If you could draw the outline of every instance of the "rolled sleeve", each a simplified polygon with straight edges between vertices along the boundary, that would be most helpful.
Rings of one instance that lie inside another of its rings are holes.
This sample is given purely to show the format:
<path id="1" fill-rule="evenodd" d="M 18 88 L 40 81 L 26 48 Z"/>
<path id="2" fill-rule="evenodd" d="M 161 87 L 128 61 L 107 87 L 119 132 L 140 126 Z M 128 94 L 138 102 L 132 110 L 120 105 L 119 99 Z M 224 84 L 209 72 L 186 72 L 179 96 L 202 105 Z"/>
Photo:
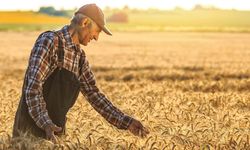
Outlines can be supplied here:
<path id="1" fill-rule="evenodd" d="M 129 126 L 132 122 L 133 118 L 129 117 L 131 116 L 124 115 L 122 119 L 121 124 L 118 126 L 122 129 L 128 129 Z"/>
<path id="2" fill-rule="evenodd" d="M 96 85 L 96 81 L 93 73 L 90 68 L 89 64 L 85 56 L 84 58 L 84 64 L 82 70 L 83 70 L 80 79 L 80 86 L 82 94 L 85 95 L 88 101 L 95 110 L 100 114 L 111 124 L 115 126 L 119 129 L 127 129 L 130 124 L 131 124 L 132 120 L 132 118 L 122 112 L 111 103 L 105 95 L 101 92 L 100 91 Z"/>

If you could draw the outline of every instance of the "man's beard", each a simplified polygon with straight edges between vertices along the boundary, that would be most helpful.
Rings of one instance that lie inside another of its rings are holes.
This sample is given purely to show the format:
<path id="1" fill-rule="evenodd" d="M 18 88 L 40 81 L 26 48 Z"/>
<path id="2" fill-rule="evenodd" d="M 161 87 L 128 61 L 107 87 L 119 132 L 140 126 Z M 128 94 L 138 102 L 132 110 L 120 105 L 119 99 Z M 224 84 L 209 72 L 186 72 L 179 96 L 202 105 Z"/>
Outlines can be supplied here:
<path id="1" fill-rule="evenodd" d="M 79 43 L 82 44 L 83 44 L 83 43 L 84 37 L 83 39 L 82 32 L 84 30 L 80 29 L 83 27 L 78 27 L 80 28 L 76 28 L 76 31 Z"/>
<path id="2" fill-rule="evenodd" d="M 88 40 L 87 38 L 89 37 L 91 33 L 90 34 L 91 31 L 89 27 L 81 27 L 81 29 L 78 29 L 77 32 L 79 43 L 86 46 L 87 45 L 89 41 Z M 87 43 L 84 43 L 84 39 L 85 40 Z"/>
<path id="3" fill-rule="evenodd" d="M 83 44 L 83 38 L 81 37 L 83 37 L 81 33 L 82 31 L 82 27 L 78 25 L 74 27 L 73 32 L 71 35 L 72 37 L 76 36 L 78 40 L 79 44 Z"/>

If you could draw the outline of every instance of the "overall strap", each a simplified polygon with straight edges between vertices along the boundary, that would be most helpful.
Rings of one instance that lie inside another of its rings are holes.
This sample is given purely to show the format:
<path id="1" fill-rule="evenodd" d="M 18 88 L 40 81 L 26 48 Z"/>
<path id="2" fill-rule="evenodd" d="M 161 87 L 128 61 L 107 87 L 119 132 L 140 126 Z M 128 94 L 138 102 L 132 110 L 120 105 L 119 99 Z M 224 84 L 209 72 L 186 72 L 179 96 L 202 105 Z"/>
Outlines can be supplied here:
<path id="1" fill-rule="evenodd" d="M 82 70 L 84 62 L 84 55 L 86 54 L 81 53 L 79 63 L 79 69 L 80 67 L 79 71 L 79 75 L 81 75 L 83 73 Z"/>
<path id="2" fill-rule="evenodd" d="M 46 30 L 48 31 L 45 31 L 39 34 L 38 38 L 36 39 L 38 40 L 46 33 L 53 32 L 55 31 Z M 24 90 L 24 88 L 26 85 L 27 84 L 26 79 L 25 79 L 22 87 L 22 93 Z M 28 72 L 28 70 L 26 70 L 24 77 L 24 78 L 27 76 Z"/>
<path id="3" fill-rule="evenodd" d="M 58 55 L 58 66 L 61 71 L 62 66 L 63 68 L 64 53 L 64 49 L 63 42 L 61 37 L 58 33 L 54 31 L 55 35 L 58 37 L 57 50 L 56 51 Z"/>

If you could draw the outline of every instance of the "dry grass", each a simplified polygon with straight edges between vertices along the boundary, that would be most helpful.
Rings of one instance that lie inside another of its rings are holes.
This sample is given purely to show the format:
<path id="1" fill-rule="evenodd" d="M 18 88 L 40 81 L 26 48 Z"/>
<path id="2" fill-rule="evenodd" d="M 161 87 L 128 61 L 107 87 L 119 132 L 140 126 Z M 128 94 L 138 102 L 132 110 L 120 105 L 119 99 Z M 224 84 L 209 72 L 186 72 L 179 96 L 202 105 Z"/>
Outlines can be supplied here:
<path id="1" fill-rule="evenodd" d="M 249 139 L 250 131 L 250 94 L 250 68 L 249 64 L 250 52 L 250 34 L 205 33 L 114 33 L 113 38 L 102 34 L 99 42 L 91 44 L 85 50 L 98 80 L 99 87 L 103 90 L 116 106 L 128 114 L 142 121 L 150 130 L 150 135 L 144 139 L 140 139 L 125 131 L 118 130 L 110 125 L 96 113 L 86 101 L 83 96 L 79 96 L 77 103 L 68 114 L 67 135 L 59 139 L 61 144 L 55 145 L 48 142 L 25 135 L 19 139 L 10 139 L 14 116 L 19 99 L 24 74 L 30 49 L 38 33 L 24 33 L 2 32 L 1 36 L 0 61 L 0 121 L 0 149 L 80 149 L 182 149 L 250 149 Z"/>

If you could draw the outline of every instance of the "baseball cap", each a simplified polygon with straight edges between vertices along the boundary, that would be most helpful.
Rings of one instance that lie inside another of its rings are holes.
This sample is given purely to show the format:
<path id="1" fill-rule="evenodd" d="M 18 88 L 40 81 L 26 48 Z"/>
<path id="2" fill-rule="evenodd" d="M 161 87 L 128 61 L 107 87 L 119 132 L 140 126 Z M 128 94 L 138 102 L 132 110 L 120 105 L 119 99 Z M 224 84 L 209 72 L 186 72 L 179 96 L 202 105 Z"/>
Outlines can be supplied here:
<path id="1" fill-rule="evenodd" d="M 111 35 L 112 35 L 111 31 L 105 26 L 106 24 L 106 23 L 103 12 L 102 11 L 96 4 L 87 4 L 83 6 L 78 9 L 75 13 L 75 15 L 79 13 L 84 15 L 88 17 L 94 21 L 106 34 Z"/>

